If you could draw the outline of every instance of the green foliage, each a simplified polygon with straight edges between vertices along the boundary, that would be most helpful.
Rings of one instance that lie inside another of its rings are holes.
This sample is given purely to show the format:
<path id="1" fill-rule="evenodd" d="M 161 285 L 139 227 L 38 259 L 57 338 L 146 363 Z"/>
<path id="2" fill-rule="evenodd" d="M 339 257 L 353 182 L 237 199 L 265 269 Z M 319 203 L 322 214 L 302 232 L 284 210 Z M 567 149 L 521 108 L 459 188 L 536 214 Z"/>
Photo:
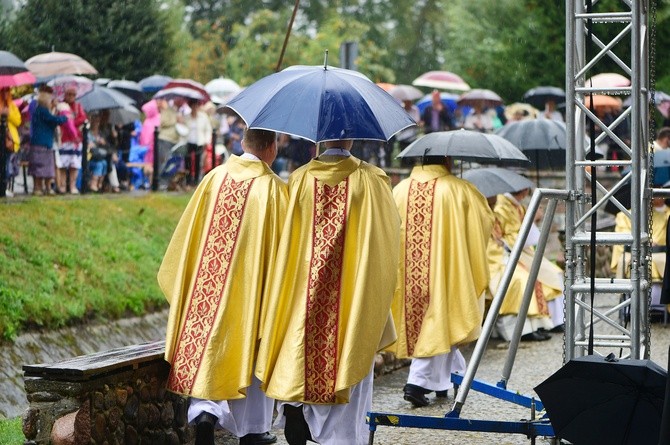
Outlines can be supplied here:
<path id="1" fill-rule="evenodd" d="M 139 314 L 167 305 L 156 281 L 157 271 L 174 228 L 188 200 L 188 196 L 154 194 L 141 197 L 123 197 L 116 199 L 84 198 L 75 200 L 51 200 L 35 199 L 3 205 L 4 209 L 0 213 L 0 221 L 5 228 L 0 236 L 0 320 L 0 338 L 11 339 L 23 329 L 33 327 L 55 328 L 91 318 L 115 318 L 130 314 Z"/>
<path id="2" fill-rule="evenodd" d="M 155 73 L 171 73 L 180 52 L 176 50 L 179 36 L 174 14 L 178 1 L 167 1 L 169 8 L 161 9 L 163 2 L 156 0 L 127 0 L 123 2 L 104 0 L 93 2 L 82 0 L 72 0 L 65 2 L 54 0 L 29 0 L 18 12 L 9 31 L 8 48 L 23 59 L 52 50 L 78 54 L 90 62 L 105 77 L 139 79 Z"/>
<path id="3" fill-rule="evenodd" d="M 22 431 L 21 418 L 17 418 L 5 420 L 0 420 L 0 444 L 7 445 L 21 445 L 25 442 L 25 438 Z"/>

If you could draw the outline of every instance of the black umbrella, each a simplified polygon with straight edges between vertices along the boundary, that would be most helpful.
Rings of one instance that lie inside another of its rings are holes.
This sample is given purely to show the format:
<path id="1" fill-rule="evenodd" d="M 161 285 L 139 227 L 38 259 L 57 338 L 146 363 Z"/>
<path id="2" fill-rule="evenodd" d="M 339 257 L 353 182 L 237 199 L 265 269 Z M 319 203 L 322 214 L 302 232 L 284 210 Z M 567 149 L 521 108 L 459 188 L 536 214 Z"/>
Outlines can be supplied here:
<path id="1" fill-rule="evenodd" d="M 0 75 L 12 75 L 28 71 L 28 69 L 23 61 L 16 56 L 12 53 L 7 51 L 0 51 Z"/>
<path id="2" fill-rule="evenodd" d="M 535 388 L 547 412 L 556 436 L 567 440 L 576 445 L 605 444 L 630 444 L 641 445 L 658 443 L 667 377 L 667 372 L 651 360 L 617 359 L 611 354 L 606 358 L 595 356 L 587 356 L 573 359 Z"/>
<path id="3" fill-rule="evenodd" d="M 564 123 L 557 121 L 545 119 L 532 119 L 520 121 L 509 122 L 495 132 L 496 134 L 510 141 L 522 151 L 529 159 L 536 170 L 561 170 L 565 168 L 566 160 L 566 127 Z"/>
<path id="4" fill-rule="evenodd" d="M 106 87 L 119 91 L 132 99 L 139 105 L 143 104 L 146 100 L 146 96 L 139 83 L 133 81 L 127 80 L 113 80 L 107 83 Z"/>
<path id="5" fill-rule="evenodd" d="M 529 163 L 527 157 L 513 144 L 501 137 L 472 130 L 459 129 L 450 131 L 434 132 L 425 135 L 415 141 L 396 156 L 400 158 L 448 157 L 465 161 L 484 163 L 494 163 L 499 164 L 504 163 L 521 165 Z"/>
<path id="6" fill-rule="evenodd" d="M 529 179 L 515 172 L 501 168 L 477 168 L 468 170 L 462 174 L 462 178 L 473 184 L 487 198 L 500 194 L 517 192 L 525 189 L 532 188 L 534 184 Z"/>
<path id="7" fill-rule="evenodd" d="M 556 104 L 564 102 L 566 96 L 564 90 L 560 88 L 551 86 L 538 86 L 527 91 L 523 97 L 524 102 L 528 103 L 540 109 L 543 109 L 547 101 L 554 101 Z"/>

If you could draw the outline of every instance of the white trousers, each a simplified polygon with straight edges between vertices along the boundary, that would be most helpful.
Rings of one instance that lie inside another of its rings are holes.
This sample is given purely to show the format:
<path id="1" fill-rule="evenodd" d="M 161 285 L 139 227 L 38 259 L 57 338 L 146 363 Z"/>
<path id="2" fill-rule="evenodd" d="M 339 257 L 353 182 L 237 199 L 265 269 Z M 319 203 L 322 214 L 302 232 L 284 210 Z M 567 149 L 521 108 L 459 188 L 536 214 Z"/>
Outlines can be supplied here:
<path id="1" fill-rule="evenodd" d="M 448 353 L 426 358 L 413 358 L 411 364 L 407 383 L 418 386 L 433 391 L 443 391 L 453 388 L 453 384 L 451 381 L 451 373 L 454 372 L 464 373 L 466 369 L 466 363 L 465 359 L 460 351 L 456 346 Z"/>
<path id="2" fill-rule="evenodd" d="M 193 422 L 197 416 L 204 412 L 208 412 L 218 418 L 218 426 L 227 430 L 239 438 L 249 434 L 263 433 L 269 431 L 271 427 L 274 404 L 274 400 L 267 397 L 260 389 L 260 381 L 254 377 L 251 386 L 247 388 L 246 398 L 227 401 L 215 401 L 192 398 L 188 410 L 188 422 Z"/>
<path id="3" fill-rule="evenodd" d="M 302 404 L 303 412 L 313 440 L 322 445 L 368 445 L 369 433 L 369 427 L 366 423 L 366 415 L 372 408 L 373 369 L 361 382 L 351 387 L 350 399 L 348 404 L 322 405 Z M 290 402 L 278 402 L 277 407 L 278 414 L 274 425 L 283 428 L 285 424 L 284 405 L 300 406 L 302 403 Z"/>
<path id="4" fill-rule="evenodd" d="M 565 296 L 561 295 L 553 300 L 547 302 L 547 304 L 552 323 L 553 323 L 554 327 L 559 325 L 564 324 Z"/>

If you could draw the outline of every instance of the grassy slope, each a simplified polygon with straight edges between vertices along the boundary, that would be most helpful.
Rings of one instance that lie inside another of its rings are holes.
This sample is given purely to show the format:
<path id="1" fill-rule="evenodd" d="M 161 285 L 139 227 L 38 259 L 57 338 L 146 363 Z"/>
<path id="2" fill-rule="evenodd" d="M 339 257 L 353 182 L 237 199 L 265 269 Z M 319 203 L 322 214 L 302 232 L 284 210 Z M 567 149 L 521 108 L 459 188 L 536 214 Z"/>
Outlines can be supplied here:
<path id="1" fill-rule="evenodd" d="M 7 445 L 22 445 L 26 441 L 22 431 L 21 424 L 21 418 L 14 418 L 16 419 L 4 420 L 0 420 L 0 444 Z"/>
<path id="2" fill-rule="evenodd" d="M 156 274 L 166 247 L 176 224 L 189 199 L 186 195 L 162 194 L 150 194 L 141 196 L 88 196 L 75 199 L 33 198 L 19 202 L 10 200 L 0 204 L 0 325 L 0 339 L 10 339 L 25 329 L 58 327 L 91 318 L 115 318 L 130 313 L 138 314 L 166 305 L 156 281 Z"/>

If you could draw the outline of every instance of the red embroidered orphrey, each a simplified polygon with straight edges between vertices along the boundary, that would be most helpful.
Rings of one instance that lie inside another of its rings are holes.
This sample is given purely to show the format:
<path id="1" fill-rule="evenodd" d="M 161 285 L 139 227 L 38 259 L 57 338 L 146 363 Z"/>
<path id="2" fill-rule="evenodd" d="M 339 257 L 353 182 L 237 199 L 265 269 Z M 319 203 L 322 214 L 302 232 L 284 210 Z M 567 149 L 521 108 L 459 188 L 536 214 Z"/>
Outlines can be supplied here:
<path id="1" fill-rule="evenodd" d="M 430 265 L 433 205 L 436 180 L 432 180 L 425 183 L 412 180 L 410 185 L 407 206 L 405 236 L 405 316 L 407 351 L 408 355 L 412 356 L 420 333 L 423 320 L 430 301 Z"/>
<path id="2" fill-rule="evenodd" d="M 222 182 L 212 214 L 201 259 L 193 285 L 192 293 L 181 334 L 173 357 L 173 361 L 167 387 L 172 391 L 186 395 L 190 395 L 200 367 L 205 348 L 207 344 L 218 313 L 220 301 L 226 284 L 232 258 L 234 254 L 240 227 L 249 191 L 254 179 L 237 182 L 227 175 Z"/>
<path id="3" fill-rule="evenodd" d="M 312 231 L 312 249 L 306 306 L 305 335 L 305 401 L 315 403 L 334 403 L 337 368 L 339 308 L 341 285 L 341 270 L 345 237 L 345 225 L 347 213 L 348 179 L 332 187 L 315 179 L 314 204 L 314 217 Z"/>

